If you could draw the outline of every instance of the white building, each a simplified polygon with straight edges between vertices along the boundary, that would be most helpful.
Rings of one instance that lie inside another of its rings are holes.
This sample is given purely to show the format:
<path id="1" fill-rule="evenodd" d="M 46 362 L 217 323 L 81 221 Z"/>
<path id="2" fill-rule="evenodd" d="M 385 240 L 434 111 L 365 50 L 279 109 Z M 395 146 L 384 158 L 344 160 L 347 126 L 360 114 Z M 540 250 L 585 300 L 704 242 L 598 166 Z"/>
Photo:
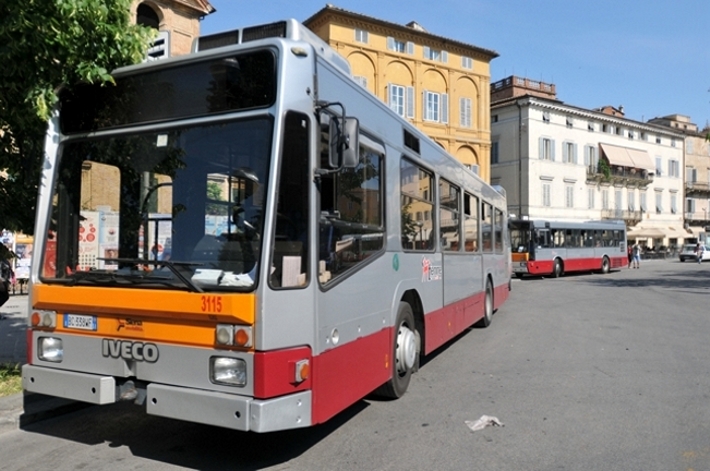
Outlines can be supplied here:
<path id="1" fill-rule="evenodd" d="M 675 246 L 694 235 L 684 228 L 683 216 L 684 194 L 684 180 L 683 135 L 671 128 L 634 121 L 624 117 L 623 108 L 606 107 L 598 110 L 590 110 L 568 105 L 557 99 L 554 85 L 512 76 L 491 85 L 491 183 L 502 185 L 507 191 L 510 217 L 579 220 L 624 219 L 630 232 L 628 236 L 650 246 Z"/>

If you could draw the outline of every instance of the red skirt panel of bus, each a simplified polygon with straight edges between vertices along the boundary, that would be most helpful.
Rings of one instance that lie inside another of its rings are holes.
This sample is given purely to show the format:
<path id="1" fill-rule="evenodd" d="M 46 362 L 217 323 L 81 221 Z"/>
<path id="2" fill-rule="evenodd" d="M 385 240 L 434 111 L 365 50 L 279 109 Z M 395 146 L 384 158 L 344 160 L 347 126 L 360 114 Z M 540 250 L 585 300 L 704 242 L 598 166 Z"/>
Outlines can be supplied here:
<path id="1" fill-rule="evenodd" d="M 254 352 L 254 397 L 261 399 L 280 396 L 310 389 L 311 385 L 311 376 L 297 384 L 296 379 L 296 364 L 302 360 L 308 360 L 312 364 L 310 347 L 301 347 L 289 349 L 265 352 Z"/>
<path id="2" fill-rule="evenodd" d="M 390 379 L 392 370 L 391 358 L 393 329 L 391 327 L 327 351 L 313 358 L 312 393 L 312 418 L 313 424 L 324 422 L 364 397 L 375 389 Z"/>
<path id="3" fill-rule="evenodd" d="M 590 271 L 594 271 L 601 270 L 602 266 L 602 257 L 597 258 L 562 259 L 563 272 Z M 553 260 L 545 260 L 543 261 L 529 261 L 527 264 L 528 272 L 532 275 L 539 275 L 552 274 L 554 265 Z M 627 265 L 627 257 L 623 256 L 619 257 L 610 257 L 610 268 L 621 268 Z"/>
<path id="4" fill-rule="evenodd" d="M 485 291 L 473 296 L 446 306 L 439 310 L 429 313 L 425 317 L 425 340 L 424 351 L 427 355 L 484 317 L 484 309 Z M 494 304 L 492 308 L 496 309 L 503 304 L 509 295 L 509 288 L 507 283 L 494 287 Z"/>
<path id="5" fill-rule="evenodd" d="M 313 393 L 312 418 L 314 424 L 324 422 L 359 400 L 390 379 L 392 370 L 391 358 L 393 335 L 392 327 L 327 351 L 313 358 L 312 395 Z M 483 317 L 485 291 L 425 315 L 425 338 L 424 353 L 428 354 L 468 328 Z M 508 283 L 494 288 L 494 309 L 503 304 L 509 295 Z"/>
<path id="6" fill-rule="evenodd" d="M 543 261 L 528 261 L 527 265 L 528 273 L 532 275 L 540 275 L 551 274 L 553 271 L 553 260 L 545 260 Z"/>

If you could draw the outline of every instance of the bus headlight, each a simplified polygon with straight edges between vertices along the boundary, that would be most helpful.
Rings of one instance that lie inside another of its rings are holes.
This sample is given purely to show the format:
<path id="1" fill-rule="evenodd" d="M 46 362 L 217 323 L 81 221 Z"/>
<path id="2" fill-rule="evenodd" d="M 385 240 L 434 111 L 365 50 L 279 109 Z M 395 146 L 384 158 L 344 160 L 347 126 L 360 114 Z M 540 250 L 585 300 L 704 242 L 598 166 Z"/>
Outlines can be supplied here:
<path id="1" fill-rule="evenodd" d="M 247 379 L 247 369 L 246 362 L 242 359 L 223 357 L 210 357 L 210 381 L 216 384 L 231 386 L 237 386 L 242 387 L 246 385 Z"/>
<path id="2" fill-rule="evenodd" d="M 38 344 L 38 356 L 42 361 L 57 362 L 57 363 L 62 362 L 63 358 L 63 344 L 61 339 L 50 337 L 40 337 Z"/>

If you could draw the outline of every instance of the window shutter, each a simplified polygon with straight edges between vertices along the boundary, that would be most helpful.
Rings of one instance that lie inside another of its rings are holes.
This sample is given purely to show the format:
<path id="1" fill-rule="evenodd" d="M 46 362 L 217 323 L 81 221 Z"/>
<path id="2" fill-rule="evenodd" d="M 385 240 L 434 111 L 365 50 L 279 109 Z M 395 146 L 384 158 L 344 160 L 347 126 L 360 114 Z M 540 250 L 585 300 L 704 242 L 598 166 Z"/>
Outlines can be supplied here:
<path id="1" fill-rule="evenodd" d="M 590 150 L 590 146 L 586 145 L 584 147 L 584 165 L 588 167 L 589 167 L 591 163 L 589 157 L 591 151 Z"/>
<path id="2" fill-rule="evenodd" d="M 441 122 L 447 124 L 448 124 L 448 94 L 442 92 L 441 97 L 442 104 L 441 107 Z"/>
<path id="3" fill-rule="evenodd" d="M 406 114 L 407 118 L 413 119 L 415 114 L 414 93 L 414 87 L 406 87 Z"/>
<path id="4" fill-rule="evenodd" d="M 406 50 L 407 54 L 414 54 L 414 43 L 410 41 L 406 43 Z"/>
<path id="5" fill-rule="evenodd" d="M 462 127 L 466 127 L 465 114 L 465 98 L 460 98 L 459 101 L 459 126 Z"/>
<path id="6" fill-rule="evenodd" d="M 539 139 L 539 159 L 544 159 L 544 140 L 541 136 Z"/>
<path id="7" fill-rule="evenodd" d="M 555 160 L 555 141 L 551 139 L 550 141 L 551 157 L 550 159 L 553 163 Z"/>
<path id="8" fill-rule="evenodd" d="M 569 162 L 571 157 L 569 154 L 568 150 L 569 146 L 568 147 L 567 143 L 563 143 L 563 148 L 562 146 L 563 152 L 563 157 L 562 155 L 563 161 L 564 163 Z"/>
<path id="9" fill-rule="evenodd" d="M 387 37 L 387 49 L 389 50 L 393 50 L 395 49 L 395 45 L 394 38 L 392 37 Z"/>
<path id="10" fill-rule="evenodd" d="M 443 63 L 448 63 L 448 52 L 444 50 L 443 49 L 441 54 L 442 60 Z"/>
<path id="11" fill-rule="evenodd" d="M 428 120 L 429 118 L 427 104 L 427 92 L 425 89 L 422 93 L 422 119 L 424 120 Z"/>
<path id="12" fill-rule="evenodd" d="M 575 142 L 573 145 L 573 163 L 576 164 L 578 163 L 578 155 L 577 157 L 578 146 Z"/>
<path id="13" fill-rule="evenodd" d="M 425 59 L 429 59 L 430 57 L 430 49 L 428 46 L 424 46 L 423 49 L 423 55 Z"/>

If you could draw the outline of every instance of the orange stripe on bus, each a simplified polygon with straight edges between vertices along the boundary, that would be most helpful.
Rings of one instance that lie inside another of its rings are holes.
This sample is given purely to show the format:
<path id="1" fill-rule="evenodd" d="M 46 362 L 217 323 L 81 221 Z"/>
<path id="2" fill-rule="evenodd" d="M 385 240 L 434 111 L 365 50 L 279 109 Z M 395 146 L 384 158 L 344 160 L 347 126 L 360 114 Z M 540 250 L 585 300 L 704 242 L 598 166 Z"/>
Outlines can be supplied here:
<path id="1" fill-rule="evenodd" d="M 208 321 L 211 323 L 254 324 L 255 315 L 256 297 L 254 293 L 194 293 L 166 290 L 122 289 L 118 290 L 110 288 L 45 285 L 33 285 L 32 296 L 32 308 L 80 314 L 147 317 L 180 320 Z"/>
<path id="2" fill-rule="evenodd" d="M 514 252 L 511 254 L 511 258 L 512 262 L 524 262 L 528 261 L 529 257 L 529 255 L 527 252 L 521 253 Z"/>

